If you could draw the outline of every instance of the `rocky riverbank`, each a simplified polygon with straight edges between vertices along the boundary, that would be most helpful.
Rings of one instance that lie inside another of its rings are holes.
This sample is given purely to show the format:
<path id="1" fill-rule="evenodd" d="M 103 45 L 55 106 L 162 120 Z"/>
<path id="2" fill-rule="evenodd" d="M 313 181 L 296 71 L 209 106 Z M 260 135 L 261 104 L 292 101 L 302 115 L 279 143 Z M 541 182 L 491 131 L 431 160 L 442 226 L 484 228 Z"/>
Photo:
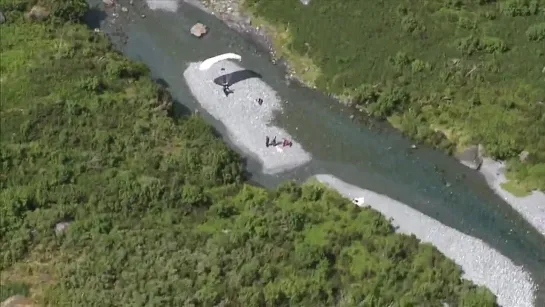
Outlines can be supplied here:
<path id="1" fill-rule="evenodd" d="M 413 234 L 424 242 L 430 243 L 437 247 L 441 252 L 461 266 L 464 272 L 464 276 L 477 284 L 487 286 L 493 293 L 497 295 L 500 306 L 533 306 L 534 287 L 532 279 L 524 269 L 516 265 L 510 260 L 480 240 L 446 226 L 424 214 L 388 197 L 349 184 L 333 176 L 320 174 L 315 179 L 333 188 L 347 198 L 364 198 L 366 204 L 388 217 L 398 229 L 398 231 L 409 235 Z"/>
<path id="2" fill-rule="evenodd" d="M 505 175 L 505 163 L 499 161 L 495 161 L 489 158 L 484 158 L 479 172 L 484 176 L 488 184 L 494 191 L 498 195 L 502 198 L 524 217 L 527 221 L 543 235 L 545 236 L 545 193 L 537 191 L 533 191 L 530 195 L 522 197 L 518 197 L 508 192 L 502 188 L 502 185 L 508 181 Z"/>
<path id="3" fill-rule="evenodd" d="M 185 1 L 192 4 L 196 1 L 199 1 L 205 8 L 208 12 L 217 17 L 230 27 L 245 36 L 249 36 L 263 48 L 270 53 L 272 58 L 276 57 L 272 42 L 265 29 L 253 25 L 252 21 L 253 21 L 252 17 L 242 11 L 241 6 L 242 1 L 238 0 L 187 0 Z"/>
<path id="4" fill-rule="evenodd" d="M 186 0 L 186 2 L 191 3 L 198 1 L 203 5 L 208 12 L 222 20 L 225 24 L 245 37 L 253 41 L 265 51 L 269 53 L 272 64 L 285 66 L 287 81 L 295 81 L 310 87 L 314 87 L 306 83 L 303 79 L 298 77 L 294 69 L 292 69 L 287 61 L 281 57 L 275 49 L 270 33 L 271 29 L 255 24 L 254 18 L 247 13 L 243 11 L 242 6 L 243 0 Z"/>

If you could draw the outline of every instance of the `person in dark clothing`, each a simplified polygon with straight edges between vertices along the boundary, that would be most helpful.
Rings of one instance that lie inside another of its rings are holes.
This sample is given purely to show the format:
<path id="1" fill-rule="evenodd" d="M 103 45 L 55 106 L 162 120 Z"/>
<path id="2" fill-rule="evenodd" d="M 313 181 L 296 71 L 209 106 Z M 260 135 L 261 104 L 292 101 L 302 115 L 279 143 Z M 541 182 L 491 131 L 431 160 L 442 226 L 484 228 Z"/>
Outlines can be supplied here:
<path id="1" fill-rule="evenodd" d="M 271 143 L 269 136 L 266 136 L 266 147 L 273 146 L 279 145 L 278 144 L 276 140 L 276 135 L 273 139 Z"/>
<path id="2" fill-rule="evenodd" d="M 263 101 L 263 99 L 259 98 L 256 100 L 259 105 L 262 105 Z"/>
<path id="3" fill-rule="evenodd" d="M 228 95 L 234 93 L 231 89 L 230 89 L 228 84 L 224 84 L 223 87 L 223 91 L 226 97 L 228 97 Z"/>

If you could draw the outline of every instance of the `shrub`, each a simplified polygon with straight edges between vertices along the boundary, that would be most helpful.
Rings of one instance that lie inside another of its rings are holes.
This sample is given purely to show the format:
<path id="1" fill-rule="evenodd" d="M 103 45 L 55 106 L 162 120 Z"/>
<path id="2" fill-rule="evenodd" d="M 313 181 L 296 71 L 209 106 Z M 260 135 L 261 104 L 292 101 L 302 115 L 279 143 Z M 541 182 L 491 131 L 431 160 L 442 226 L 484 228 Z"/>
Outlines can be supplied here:
<path id="1" fill-rule="evenodd" d="M 526 34 L 527 38 L 531 41 L 538 41 L 545 40 L 545 22 L 537 24 L 531 26 L 527 29 Z"/>
<path id="2" fill-rule="evenodd" d="M 509 50 L 509 49 L 505 42 L 501 39 L 493 37 L 487 37 L 479 38 L 472 35 L 468 37 L 464 38 L 457 41 L 457 48 L 465 55 L 470 56 L 477 52 L 483 52 L 491 54 L 498 53 L 503 53 Z"/>
<path id="3" fill-rule="evenodd" d="M 536 15 L 539 11 L 539 2 L 536 0 L 508 0 L 500 3 L 500 11 L 503 15 L 511 17 Z"/>
<path id="4" fill-rule="evenodd" d="M 28 284 L 20 282 L 8 282 L 6 283 L 2 283 L 0 286 L 0 302 L 4 301 L 8 298 L 15 295 L 28 296 L 30 292 Z"/>

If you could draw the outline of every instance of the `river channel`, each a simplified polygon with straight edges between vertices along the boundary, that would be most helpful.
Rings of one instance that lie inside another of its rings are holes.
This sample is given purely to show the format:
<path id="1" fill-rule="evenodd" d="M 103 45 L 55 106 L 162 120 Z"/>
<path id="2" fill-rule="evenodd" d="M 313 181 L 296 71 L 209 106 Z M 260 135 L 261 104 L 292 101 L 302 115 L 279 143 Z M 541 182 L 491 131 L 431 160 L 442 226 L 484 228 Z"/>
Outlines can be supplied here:
<path id="1" fill-rule="evenodd" d="M 536 306 L 545 306 L 545 238 L 539 233 L 514 210 L 491 190 L 481 175 L 463 166 L 454 159 L 438 151 L 420 146 L 416 149 L 411 148 L 412 142 L 384 124 L 365 125 L 350 119 L 350 110 L 344 110 L 341 104 L 318 92 L 286 81 L 284 68 L 272 64 L 267 53 L 261 52 L 258 46 L 229 28 L 214 17 L 185 3 L 177 13 L 145 10 L 145 18 L 135 9 L 128 12 L 124 21 L 120 18 L 112 24 L 113 19 L 109 17 L 101 24 L 105 32 L 112 33 L 119 26 L 114 23 L 124 23 L 122 32 L 126 35 L 119 47 L 130 58 L 144 62 L 151 70 L 153 77 L 168 87 L 176 101 L 193 111 L 198 110 L 221 133 L 225 131 L 225 127 L 204 111 L 192 95 L 184 79 L 183 73 L 189 63 L 201 61 L 209 57 L 228 52 L 239 53 L 243 59 L 241 65 L 262 75 L 262 79 L 276 91 L 283 101 L 283 111 L 276 116 L 274 124 L 286 130 L 313 158 L 309 163 L 284 173 L 269 175 L 262 172 L 258 162 L 249 158 L 248 169 L 252 174 L 252 180 L 266 187 L 275 187 L 279 182 L 289 179 L 303 181 L 316 174 L 330 174 L 350 184 L 388 196 L 405 204 L 446 225 L 483 241 L 528 271 L 538 286 Z M 196 22 L 204 22 L 212 30 L 205 38 L 198 40 L 190 35 L 188 29 Z"/>

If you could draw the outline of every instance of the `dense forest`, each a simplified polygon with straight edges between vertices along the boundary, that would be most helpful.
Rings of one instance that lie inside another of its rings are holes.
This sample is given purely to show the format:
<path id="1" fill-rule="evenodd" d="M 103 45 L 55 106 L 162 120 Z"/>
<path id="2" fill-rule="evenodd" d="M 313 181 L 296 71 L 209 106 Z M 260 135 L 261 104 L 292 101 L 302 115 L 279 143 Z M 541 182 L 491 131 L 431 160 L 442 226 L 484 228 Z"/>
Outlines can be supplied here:
<path id="1" fill-rule="evenodd" d="M 508 161 L 509 171 L 508 176 L 517 187 L 526 191 L 545 188 L 545 0 L 434 0 L 428 1 L 392 0 L 370 1 L 349 0 L 345 1 L 313 0 L 307 6 L 296 0 L 243 0 L 244 7 L 254 17 L 254 24 L 265 25 L 271 33 L 279 55 L 286 59 L 300 78 L 326 92 L 336 95 L 366 114 L 388 120 L 396 127 L 412 138 L 452 152 L 462 149 L 470 145 L 483 144 L 487 156 Z"/>
<path id="2" fill-rule="evenodd" d="M 103 33 L 95 33 L 79 22 L 86 11 L 85 1 L 69 0 L 47 2 L 0 0 L 0 8 L 6 19 L 1 26 L 1 137 L 0 158 L 2 165 L 0 176 L 0 301 L 16 294 L 29 296 L 40 305 L 61 306 L 435 306 L 496 306 L 495 297 L 489 290 L 462 279 L 460 268 L 430 245 L 421 243 L 413 236 L 400 235 L 382 215 L 372 209 L 359 209 L 338 194 L 314 182 L 301 186 L 288 182 L 271 191 L 245 184 L 244 161 L 223 143 L 206 123 L 196 115 L 176 116 L 169 93 L 151 81 L 145 66 L 128 60 L 113 50 Z"/>

